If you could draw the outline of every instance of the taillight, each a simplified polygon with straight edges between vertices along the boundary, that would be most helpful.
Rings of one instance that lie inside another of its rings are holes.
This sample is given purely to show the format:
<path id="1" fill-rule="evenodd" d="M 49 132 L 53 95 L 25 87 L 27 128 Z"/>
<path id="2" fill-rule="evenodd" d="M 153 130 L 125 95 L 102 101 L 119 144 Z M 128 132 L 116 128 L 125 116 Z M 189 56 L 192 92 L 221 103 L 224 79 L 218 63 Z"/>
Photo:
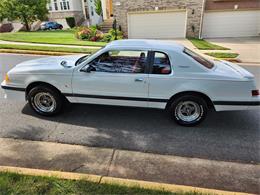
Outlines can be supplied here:
<path id="1" fill-rule="evenodd" d="M 259 96 L 260 95 L 259 90 L 252 90 L 252 96 Z"/>

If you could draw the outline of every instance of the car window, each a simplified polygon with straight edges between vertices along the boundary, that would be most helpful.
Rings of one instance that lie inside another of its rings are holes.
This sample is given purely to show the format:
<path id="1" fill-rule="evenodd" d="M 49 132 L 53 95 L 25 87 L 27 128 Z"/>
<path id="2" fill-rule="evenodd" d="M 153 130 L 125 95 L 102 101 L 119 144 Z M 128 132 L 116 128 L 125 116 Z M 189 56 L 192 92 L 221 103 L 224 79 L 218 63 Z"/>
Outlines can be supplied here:
<path id="1" fill-rule="evenodd" d="M 169 58 L 167 54 L 160 52 L 155 52 L 154 55 L 154 61 L 152 67 L 152 74 L 170 74 L 171 72 L 171 66 Z"/>
<path id="2" fill-rule="evenodd" d="M 148 53 L 147 51 L 124 51 L 115 50 L 104 53 L 89 64 L 90 65 L 94 67 L 96 72 L 104 72 L 123 73 L 144 73 L 147 61 L 147 57 Z"/>
<path id="3" fill-rule="evenodd" d="M 214 67 L 214 63 L 209 60 L 208 60 L 205 58 L 190 50 L 186 48 L 184 50 L 185 55 L 186 54 L 192 58 L 205 67 L 209 69 L 212 69 Z"/>

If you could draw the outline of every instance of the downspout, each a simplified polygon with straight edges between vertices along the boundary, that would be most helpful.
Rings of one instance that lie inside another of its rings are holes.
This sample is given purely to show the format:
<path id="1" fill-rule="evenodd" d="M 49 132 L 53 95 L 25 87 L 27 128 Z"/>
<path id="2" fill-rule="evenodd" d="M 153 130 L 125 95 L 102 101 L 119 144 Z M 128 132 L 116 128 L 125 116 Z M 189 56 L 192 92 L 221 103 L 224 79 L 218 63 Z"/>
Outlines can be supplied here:
<path id="1" fill-rule="evenodd" d="M 203 24 L 204 16 L 205 8 L 206 0 L 203 0 L 202 4 L 202 8 L 201 13 L 202 11 L 201 15 L 200 24 L 199 39 L 202 39 L 202 34 Z"/>

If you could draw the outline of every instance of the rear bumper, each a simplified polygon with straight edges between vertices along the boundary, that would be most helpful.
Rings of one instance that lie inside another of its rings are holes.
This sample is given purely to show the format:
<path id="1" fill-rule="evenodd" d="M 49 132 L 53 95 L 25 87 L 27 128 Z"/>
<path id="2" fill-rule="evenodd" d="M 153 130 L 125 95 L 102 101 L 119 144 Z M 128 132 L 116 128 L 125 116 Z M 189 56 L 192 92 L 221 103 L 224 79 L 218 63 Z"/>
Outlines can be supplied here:
<path id="1" fill-rule="evenodd" d="M 250 101 L 214 101 L 213 103 L 216 111 L 226 111 L 231 110 L 229 111 L 236 110 L 255 110 L 260 109 L 260 96 L 258 97 L 252 98 L 252 100 Z"/>
<path id="2" fill-rule="evenodd" d="M 22 88 L 10 86 L 4 85 L 2 83 L 1 87 L 4 91 L 4 98 L 9 100 L 22 101 L 26 101 L 25 98 L 25 88 Z"/>

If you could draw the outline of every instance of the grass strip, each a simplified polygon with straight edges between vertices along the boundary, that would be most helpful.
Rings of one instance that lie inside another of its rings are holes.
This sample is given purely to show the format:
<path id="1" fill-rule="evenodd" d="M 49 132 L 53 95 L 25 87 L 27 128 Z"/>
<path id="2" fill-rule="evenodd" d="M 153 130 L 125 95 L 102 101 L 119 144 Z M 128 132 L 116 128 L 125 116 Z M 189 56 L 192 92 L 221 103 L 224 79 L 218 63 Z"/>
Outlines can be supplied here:
<path id="1" fill-rule="evenodd" d="M 228 53 L 216 52 L 212 52 L 210 53 L 204 53 L 207 55 L 217 58 L 227 58 L 231 59 L 232 57 L 232 59 L 237 57 L 240 55 L 236 53 Z"/>
<path id="2" fill-rule="evenodd" d="M 47 31 L 27 32 L 6 33 L 0 33 L 0 40 L 10 41 L 19 42 L 40 43 L 51 44 L 72 45 L 87 46 L 91 46 L 102 47 L 106 45 L 108 43 L 102 42 L 84 41 L 80 40 L 75 37 L 74 31 L 62 30 L 59 30 L 55 31 Z"/>
<path id="3" fill-rule="evenodd" d="M 160 190 L 155 190 L 145 189 L 137 186 L 135 187 L 129 187 L 121 185 L 111 184 L 103 184 L 81 180 L 72 180 L 60 179 L 53 177 L 31 176 L 13 173 L 4 172 L 0 172 L 0 194 L 6 194 L 4 195 L 15 194 L 48 194 L 52 195 L 61 194 L 114 194 L 135 194 L 158 195 L 166 195 L 170 194 L 175 195 L 203 195 L 202 193 L 194 192 L 182 192 L 174 193 L 166 191 Z"/>
<path id="4" fill-rule="evenodd" d="M 22 45 L 6 44 L 0 44 L 0 51 L 1 49 L 16 50 L 26 50 L 35 51 L 52 52 L 56 52 L 73 53 L 85 53 L 89 54 L 94 52 L 98 50 L 97 49 L 83 48 L 77 48 L 59 47 L 41 46 Z"/>
<path id="5" fill-rule="evenodd" d="M 227 48 L 214 44 L 211 43 L 203 39 L 189 38 L 188 40 L 192 42 L 193 45 L 197 48 L 201 50 L 229 50 L 231 49 Z"/>

